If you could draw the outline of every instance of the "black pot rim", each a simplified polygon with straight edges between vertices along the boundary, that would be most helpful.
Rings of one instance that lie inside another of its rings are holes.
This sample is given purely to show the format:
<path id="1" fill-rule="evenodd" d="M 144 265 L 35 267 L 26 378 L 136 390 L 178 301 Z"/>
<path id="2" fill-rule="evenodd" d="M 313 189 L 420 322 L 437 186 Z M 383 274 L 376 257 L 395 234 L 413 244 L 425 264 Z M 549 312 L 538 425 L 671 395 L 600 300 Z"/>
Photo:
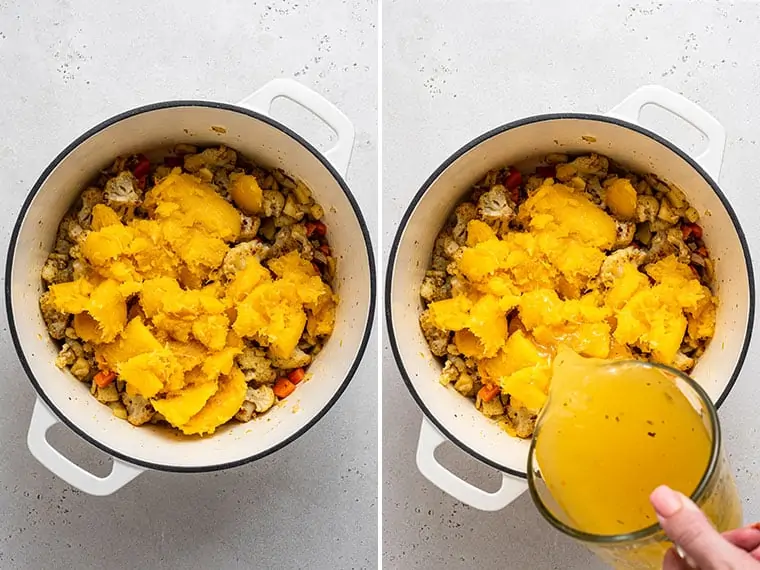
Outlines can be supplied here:
<path id="1" fill-rule="evenodd" d="M 386 324 L 391 348 L 394 359 L 408 390 L 426 418 L 448 439 L 464 451 L 490 467 L 519 478 L 527 479 L 527 470 L 521 471 L 505 466 L 482 455 L 460 440 L 433 415 L 415 388 L 403 363 L 396 338 L 391 308 L 391 296 L 394 268 L 401 239 L 411 216 L 421 199 L 433 183 L 455 162 L 466 153 L 492 137 L 516 128 L 536 123 L 557 120 L 587 120 L 611 124 L 625 128 L 646 136 L 661 144 L 680 157 L 699 173 L 716 194 L 731 219 L 741 244 L 748 275 L 749 303 L 748 320 L 742 348 L 729 381 L 715 404 L 716 408 L 720 407 L 735 384 L 745 360 L 750 344 L 755 311 L 755 290 L 754 275 L 748 243 L 737 216 L 728 200 L 712 177 L 690 156 L 665 138 L 641 126 L 611 116 L 583 113 L 557 113 L 530 116 L 501 125 L 473 139 L 451 155 L 431 174 L 416 193 L 401 219 L 392 244 L 386 269 L 385 292 L 385 308 Z"/>
<path id="2" fill-rule="evenodd" d="M 5 271 L 5 291 L 6 311 L 12 340 L 23 368 L 38 395 L 62 422 L 84 440 L 108 454 L 131 464 L 158 471 L 182 473 L 197 473 L 218 471 L 240 466 L 265 457 L 283 448 L 297 439 L 314 426 L 334 405 L 346 389 L 356 373 L 367 347 L 371 333 L 375 309 L 376 285 L 376 273 L 372 246 L 368 228 L 357 202 L 341 175 L 317 149 L 298 134 L 272 118 L 252 110 L 232 104 L 211 101 L 191 100 L 177 100 L 160 102 L 138 107 L 116 115 L 98 124 L 78 137 L 54 158 L 42 173 L 30 191 L 23 204 L 11 235 Z M 205 107 L 235 112 L 256 119 L 276 128 L 307 149 L 329 172 L 339 185 L 348 200 L 360 226 L 369 262 L 370 288 L 369 309 L 360 345 L 348 372 L 335 394 L 313 418 L 288 438 L 261 452 L 235 461 L 205 466 L 184 467 L 144 461 L 115 450 L 87 434 L 64 414 L 58 408 L 42 389 L 34 375 L 21 346 L 12 309 L 11 288 L 11 278 L 15 251 L 20 230 L 30 205 L 42 185 L 56 167 L 68 157 L 70 153 L 85 141 L 112 125 L 129 118 L 153 111 L 178 107 Z"/>

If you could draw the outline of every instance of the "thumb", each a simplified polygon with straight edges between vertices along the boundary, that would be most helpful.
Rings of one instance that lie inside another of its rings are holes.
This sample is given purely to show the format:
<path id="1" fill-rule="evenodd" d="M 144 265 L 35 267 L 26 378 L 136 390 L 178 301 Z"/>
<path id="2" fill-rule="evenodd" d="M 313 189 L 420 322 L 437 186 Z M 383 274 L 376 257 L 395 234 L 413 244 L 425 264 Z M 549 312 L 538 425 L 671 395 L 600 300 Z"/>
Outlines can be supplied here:
<path id="1" fill-rule="evenodd" d="M 753 561 L 745 552 L 733 546 L 716 531 L 705 516 L 690 499 L 666 486 L 660 486 L 650 495 L 650 500 L 655 509 L 660 524 L 670 539 L 679 546 L 696 567 L 705 570 L 732 568 L 743 568 L 742 564 Z"/>

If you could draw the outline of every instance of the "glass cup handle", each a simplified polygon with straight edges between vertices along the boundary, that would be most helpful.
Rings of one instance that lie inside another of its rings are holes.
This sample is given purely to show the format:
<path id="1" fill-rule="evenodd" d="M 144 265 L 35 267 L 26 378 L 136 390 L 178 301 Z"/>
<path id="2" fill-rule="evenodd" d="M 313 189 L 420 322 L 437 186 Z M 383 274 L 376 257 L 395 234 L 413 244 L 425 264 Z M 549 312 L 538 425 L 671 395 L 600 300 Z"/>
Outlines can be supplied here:
<path id="1" fill-rule="evenodd" d="M 722 124 L 714 117 L 695 103 L 677 93 L 659 85 L 647 85 L 639 88 L 606 114 L 638 125 L 642 108 L 648 104 L 653 104 L 669 112 L 692 125 L 707 138 L 707 148 L 695 159 L 713 179 L 718 180 L 721 169 L 726 141 L 726 131 Z"/>
<path id="2" fill-rule="evenodd" d="M 528 489 L 526 481 L 510 475 L 502 474 L 502 483 L 500 489 L 493 493 L 485 491 L 459 478 L 439 463 L 435 458 L 434 454 L 436 449 L 448 440 L 424 417 L 421 427 L 416 456 L 416 462 L 419 470 L 428 480 L 446 493 L 460 501 L 476 509 L 484 511 L 497 511 L 503 509 Z"/>

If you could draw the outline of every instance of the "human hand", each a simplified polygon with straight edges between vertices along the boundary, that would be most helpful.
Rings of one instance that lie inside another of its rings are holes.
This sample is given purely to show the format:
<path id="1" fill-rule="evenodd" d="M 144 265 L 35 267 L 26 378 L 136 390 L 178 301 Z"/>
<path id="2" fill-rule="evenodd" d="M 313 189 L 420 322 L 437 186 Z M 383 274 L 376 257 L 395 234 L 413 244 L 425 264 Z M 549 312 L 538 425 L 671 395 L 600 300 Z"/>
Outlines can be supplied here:
<path id="1" fill-rule="evenodd" d="M 760 570 L 760 529 L 753 525 L 719 534 L 712 526 L 700 509 L 687 497 L 664 486 L 660 486 L 651 494 L 650 500 L 655 509 L 660 524 L 670 539 L 680 547 L 686 558 L 682 558 L 673 547 L 666 555 L 663 564 L 663 570 L 688 570 L 696 568 L 700 570 Z"/>

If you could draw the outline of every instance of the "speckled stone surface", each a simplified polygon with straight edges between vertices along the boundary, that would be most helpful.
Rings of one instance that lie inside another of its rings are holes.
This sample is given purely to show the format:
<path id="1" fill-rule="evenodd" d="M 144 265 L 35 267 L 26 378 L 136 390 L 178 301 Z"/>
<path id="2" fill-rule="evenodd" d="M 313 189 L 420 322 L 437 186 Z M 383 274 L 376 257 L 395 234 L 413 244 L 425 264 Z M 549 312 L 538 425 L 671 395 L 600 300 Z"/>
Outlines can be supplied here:
<path id="1" fill-rule="evenodd" d="M 757 159 L 760 146 L 760 116 L 757 105 L 760 82 L 760 55 L 756 48 L 760 22 L 760 4 L 747 2 L 731 5 L 714 2 L 492 2 L 384 1 L 383 169 L 384 183 L 383 243 L 385 260 L 398 223 L 413 194 L 442 161 L 472 138 L 510 120 L 545 112 L 574 111 L 605 112 L 642 84 L 658 83 L 684 94 L 718 117 L 729 133 L 720 184 L 738 212 L 755 257 L 760 236 Z M 457 502 L 427 482 L 416 469 L 414 458 L 421 414 L 402 383 L 387 345 L 383 357 L 384 378 L 383 549 L 386 568 L 496 568 L 518 570 L 595 570 L 604 567 L 581 547 L 553 531 L 540 517 L 526 494 L 500 513 L 480 513 Z M 758 413 L 760 360 L 754 344 L 737 385 L 720 411 L 727 448 L 744 501 L 746 521 L 760 520 L 760 417 Z M 444 462 L 469 480 L 495 491 L 497 475 L 452 446 L 441 455 Z M 700 138 L 666 114 L 645 109 L 644 122 L 692 153 Z"/>
<path id="2" fill-rule="evenodd" d="M 8 237 L 24 197 L 42 170 L 64 146 L 96 123 L 132 107 L 161 100 L 199 98 L 236 103 L 274 77 L 294 77 L 330 99 L 355 123 L 357 140 L 347 179 L 364 211 L 373 237 L 377 231 L 377 3 L 363 0 L 339 0 L 178 2 L 77 2 L 0 0 L 0 182 L 3 267 Z M 342 399 L 313 429 L 287 448 L 256 463 L 228 471 L 200 476 L 145 473 L 112 497 L 92 498 L 72 489 L 36 462 L 25 447 L 26 432 L 35 397 L 10 344 L 4 308 L 0 314 L 0 455 L 0 569 L 121 569 L 375 568 L 377 564 L 376 341 L 373 335 L 363 364 Z M 324 148 L 329 144 L 329 131 L 300 108 L 277 102 L 273 114 Z M 108 472 L 110 461 L 62 427 L 52 435 L 61 448 L 100 474 Z"/>

